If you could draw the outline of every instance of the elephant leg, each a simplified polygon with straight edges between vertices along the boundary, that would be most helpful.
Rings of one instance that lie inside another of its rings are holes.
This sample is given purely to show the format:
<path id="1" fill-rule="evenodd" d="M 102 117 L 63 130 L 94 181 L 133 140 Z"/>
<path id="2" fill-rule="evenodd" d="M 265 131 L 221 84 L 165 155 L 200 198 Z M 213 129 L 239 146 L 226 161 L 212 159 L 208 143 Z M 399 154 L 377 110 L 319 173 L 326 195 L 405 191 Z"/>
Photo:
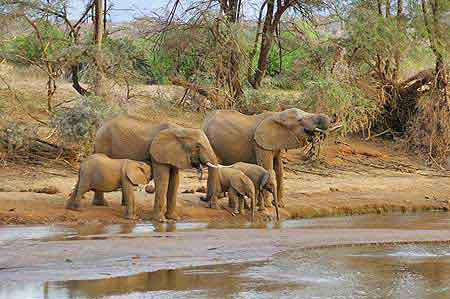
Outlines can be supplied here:
<path id="1" fill-rule="evenodd" d="M 136 219 L 136 215 L 135 198 L 134 189 L 133 185 L 129 182 L 126 182 L 122 183 L 122 204 L 125 200 L 126 205 L 125 212 L 125 218 L 130 219 Z"/>
<path id="2" fill-rule="evenodd" d="M 239 201 L 238 203 L 239 197 L 239 196 L 237 192 L 232 188 L 230 188 L 230 189 L 228 192 L 228 197 L 231 210 L 232 209 L 234 213 L 238 214 L 239 212 L 238 207 Z"/>
<path id="3" fill-rule="evenodd" d="M 92 202 L 93 205 L 100 206 L 108 206 L 108 204 L 106 200 L 104 198 L 104 192 L 94 191 L 94 198 Z"/>
<path id="4" fill-rule="evenodd" d="M 128 197 L 124 196 L 123 185 L 122 183 L 122 194 L 121 201 L 121 205 L 126 207 L 127 205 L 127 198 Z"/>
<path id="5" fill-rule="evenodd" d="M 278 204 L 281 208 L 285 206 L 285 204 L 283 200 L 283 171 L 284 173 L 282 160 L 281 153 L 279 153 L 274 159 L 274 170 L 276 175 L 277 187 L 277 191 L 276 189 L 277 194 Z"/>
<path id="6" fill-rule="evenodd" d="M 245 214 L 245 207 L 244 209 L 245 203 L 245 196 L 244 196 L 240 194 L 239 196 L 238 194 L 239 208 L 238 206 L 239 210 L 239 213 L 243 215 Z"/>
<path id="7" fill-rule="evenodd" d="M 167 212 L 165 215 L 167 219 L 175 220 L 175 221 L 179 220 L 179 217 L 176 212 L 176 199 L 177 193 L 179 186 L 179 169 L 175 167 L 171 167 L 170 172 L 169 184 L 168 188 L 167 199 Z"/>
<path id="8" fill-rule="evenodd" d="M 168 188 L 169 184 L 170 172 L 170 166 L 157 163 L 153 161 L 154 169 L 155 195 L 154 207 L 153 212 L 153 221 L 164 222 L 166 221 L 164 214 L 166 209 L 167 195 Z"/>
<path id="9" fill-rule="evenodd" d="M 269 171 L 273 170 L 273 153 L 274 152 L 261 149 L 257 149 L 256 152 L 257 164 L 261 166 L 265 169 Z M 259 208 L 260 211 L 264 211 L 266 206 L 267 207 L 271 207 L 272 205 L 269 195 L 269 191 L 263 190 L 260 195 L 262 203 L 261 204 Z"/>
<path id="10" fill-rule="evenodd" d="M 248 200 L 244 199 L 244 208 L 247 209 L 251 209 L 251 205 L 250 205 Z"/>
<path id="11" fill-rule="evenodd" d="M 210 208 L 212 208 L 217 209 L 218 207 L 217 203 L 219 190 L 218 191 L 220 182 L 218 169 L 212 168 L 213 167 L 208 167 L 208 171 L 207 190 L 207 200 L 208 200 L 210 204 Z"/>

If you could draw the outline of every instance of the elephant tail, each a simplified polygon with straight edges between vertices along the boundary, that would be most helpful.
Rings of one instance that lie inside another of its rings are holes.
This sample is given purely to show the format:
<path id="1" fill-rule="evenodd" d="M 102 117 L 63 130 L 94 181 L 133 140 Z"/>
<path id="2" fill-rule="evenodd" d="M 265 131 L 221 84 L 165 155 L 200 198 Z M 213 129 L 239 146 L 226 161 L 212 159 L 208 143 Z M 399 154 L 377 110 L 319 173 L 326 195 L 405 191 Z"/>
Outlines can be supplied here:
<path id="1" fill-rule="evenodd" d="M 76 198 L 77 194 L 77 192 L 79 192 L 80 175 L 80 172 L 78 172 L 78 176 L 76 184 L 72 187 L 71 193 L 69 195 L 69 200 L 74 200 Z"/>

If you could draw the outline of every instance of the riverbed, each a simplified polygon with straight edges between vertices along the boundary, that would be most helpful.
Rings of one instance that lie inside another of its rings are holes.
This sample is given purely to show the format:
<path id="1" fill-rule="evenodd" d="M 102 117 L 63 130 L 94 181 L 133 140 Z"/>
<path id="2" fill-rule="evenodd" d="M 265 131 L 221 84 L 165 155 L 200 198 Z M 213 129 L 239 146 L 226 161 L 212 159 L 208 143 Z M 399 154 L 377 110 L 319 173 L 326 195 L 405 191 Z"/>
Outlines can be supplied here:
<path id="1" fill-rule="evenodd" d="M 0 228 L 0 298 L 16 299 L 114 298 L 450 298 L 450 215 L 445 212 L 401 215 L 371 215 L 284 221 L 279 224 L 184 223 L 155 225 L 150 223 L 106 225 L 95 223 L 72 227 L 60 226 L 4 226 Z"/>

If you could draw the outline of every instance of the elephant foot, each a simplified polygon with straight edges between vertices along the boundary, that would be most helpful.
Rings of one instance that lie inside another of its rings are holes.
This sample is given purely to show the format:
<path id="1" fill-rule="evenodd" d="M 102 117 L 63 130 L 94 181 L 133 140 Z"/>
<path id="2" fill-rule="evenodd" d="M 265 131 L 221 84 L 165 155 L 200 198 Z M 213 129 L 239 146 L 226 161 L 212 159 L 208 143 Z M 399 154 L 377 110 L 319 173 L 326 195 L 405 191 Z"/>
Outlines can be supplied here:
<path id="1" fill-rule="evenodd" d="M 166 217 L 163 215 L 158 215 L 160 216 L 155 216 L 152 218 L 154 222 L 155 221 L 161 223 L 166 223 L 167 221 Z"/>
<path id="2" fill-rule="evenodd" d="M 209 203 L 209 200 L 207 196 L 200 196 L 200 201 L 204 202 Z"/>
<path id="3" fill-rule="evenodd" d="M 92 202 L 93 205 L 98 206 L 109 206 L 108 202 L 104 199 L 94 199 Z M 123 206 L 123 201 L 122 204 Z"/>
<path id="4" fill-rule="evenodd" d="M 267 213 L 268 211 L 269 210 L 264 207 L 260 207 L 262 206 L 258 207 L 258 211 L 263 213 Z"/>
<path id="5" fill-rule="evenodd" d="M 174 213 L 166 213 L 165 217 L 170 220 L 174 221 L 178 221 L 180 218 L 177 213 L 173 212 Z"/>
<path id="6" fill-rule="evenodd" d="M 124 216 L 125 219 L 132 220 L 138 220 L 139 218 L 135 213 L 131 213 L 127 211 L 125 211 Z"/>
<path id="7" fill-rule="evenodd" d="M 140 219 L 136 216 L 138 215 L 131 215 L 125 214 L 125 215 L 124 217 L 129 220 L 137 220 Z"/>
<path id="8" fill-rule="evenodd" d="M 72 210 L 75 211 L 81 211 L 80 204 L 76 202 L 70 201 L 66 204 L 66 209 Z"/>
<path id="9" fill-rule="evenodd" d="M 284 201 L 281 200 L 281 202 L 279 199 L 278 203 L 278 207 L 283 208 L 285 208 L 286 205 Z M 275 207 L 275 203 L 276 202 L 272 201 L 274 207 Z"/>

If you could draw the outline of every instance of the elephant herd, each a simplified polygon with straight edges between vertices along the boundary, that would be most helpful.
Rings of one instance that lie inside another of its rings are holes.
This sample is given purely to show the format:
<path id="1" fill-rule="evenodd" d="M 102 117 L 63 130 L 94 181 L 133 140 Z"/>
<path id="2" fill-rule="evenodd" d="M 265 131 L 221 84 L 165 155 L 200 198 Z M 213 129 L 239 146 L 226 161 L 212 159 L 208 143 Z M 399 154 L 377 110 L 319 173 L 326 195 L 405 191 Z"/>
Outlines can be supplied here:
<path id="1" fill-rule="evenodd" d="M 230 207 L 240 213 L 247 205 L 245 196 L 249 198 L 253 217 L 256 205 L 262 210 L 274 204 L 278 216 L 278 206 L 284 206 L 283 192 L 283 166 L 280 151 L 299 147 L 305 144 L 308 137 L 318 132 L 323 133 L 330 127 L 330 121 L 327 115 L 308 113 L 296 108 L 292 108 L 279 112 L 268 112 L 250 116 L 229 110 L 217 110 L 206 116 L 201 129 L 193 129 L 167 123 L 154 123 L 138 120 L 128 116 L 119 116 L 105 123 L 98 131 L 95 138 L 94 153 L 81 163 L 77 184 L 67 203 L 67 209 L 79 210 L 82 195 L 89 190 L 95 191 L 93 205 L 107 205 L 103 193 L 122 188 L 122 204 L 126 206 L 125 217 L 135 218 L 134 193 L 134 186 L 147 183 L 153 178 L 155 186 L 155 199 L 152 217 L 154 221 L 179 220 L 176 210 L 176 198 L 180 180 L 179 175 L 180 170 L 194 168 L 201 171 L 203 167 L 208 167 L 207 195 L 205 199 L 213 208 L 217 207 L 218 198 L 228 195 Z M 269 200 L 267 193 L 272 193 L 273 201 Z"/>

